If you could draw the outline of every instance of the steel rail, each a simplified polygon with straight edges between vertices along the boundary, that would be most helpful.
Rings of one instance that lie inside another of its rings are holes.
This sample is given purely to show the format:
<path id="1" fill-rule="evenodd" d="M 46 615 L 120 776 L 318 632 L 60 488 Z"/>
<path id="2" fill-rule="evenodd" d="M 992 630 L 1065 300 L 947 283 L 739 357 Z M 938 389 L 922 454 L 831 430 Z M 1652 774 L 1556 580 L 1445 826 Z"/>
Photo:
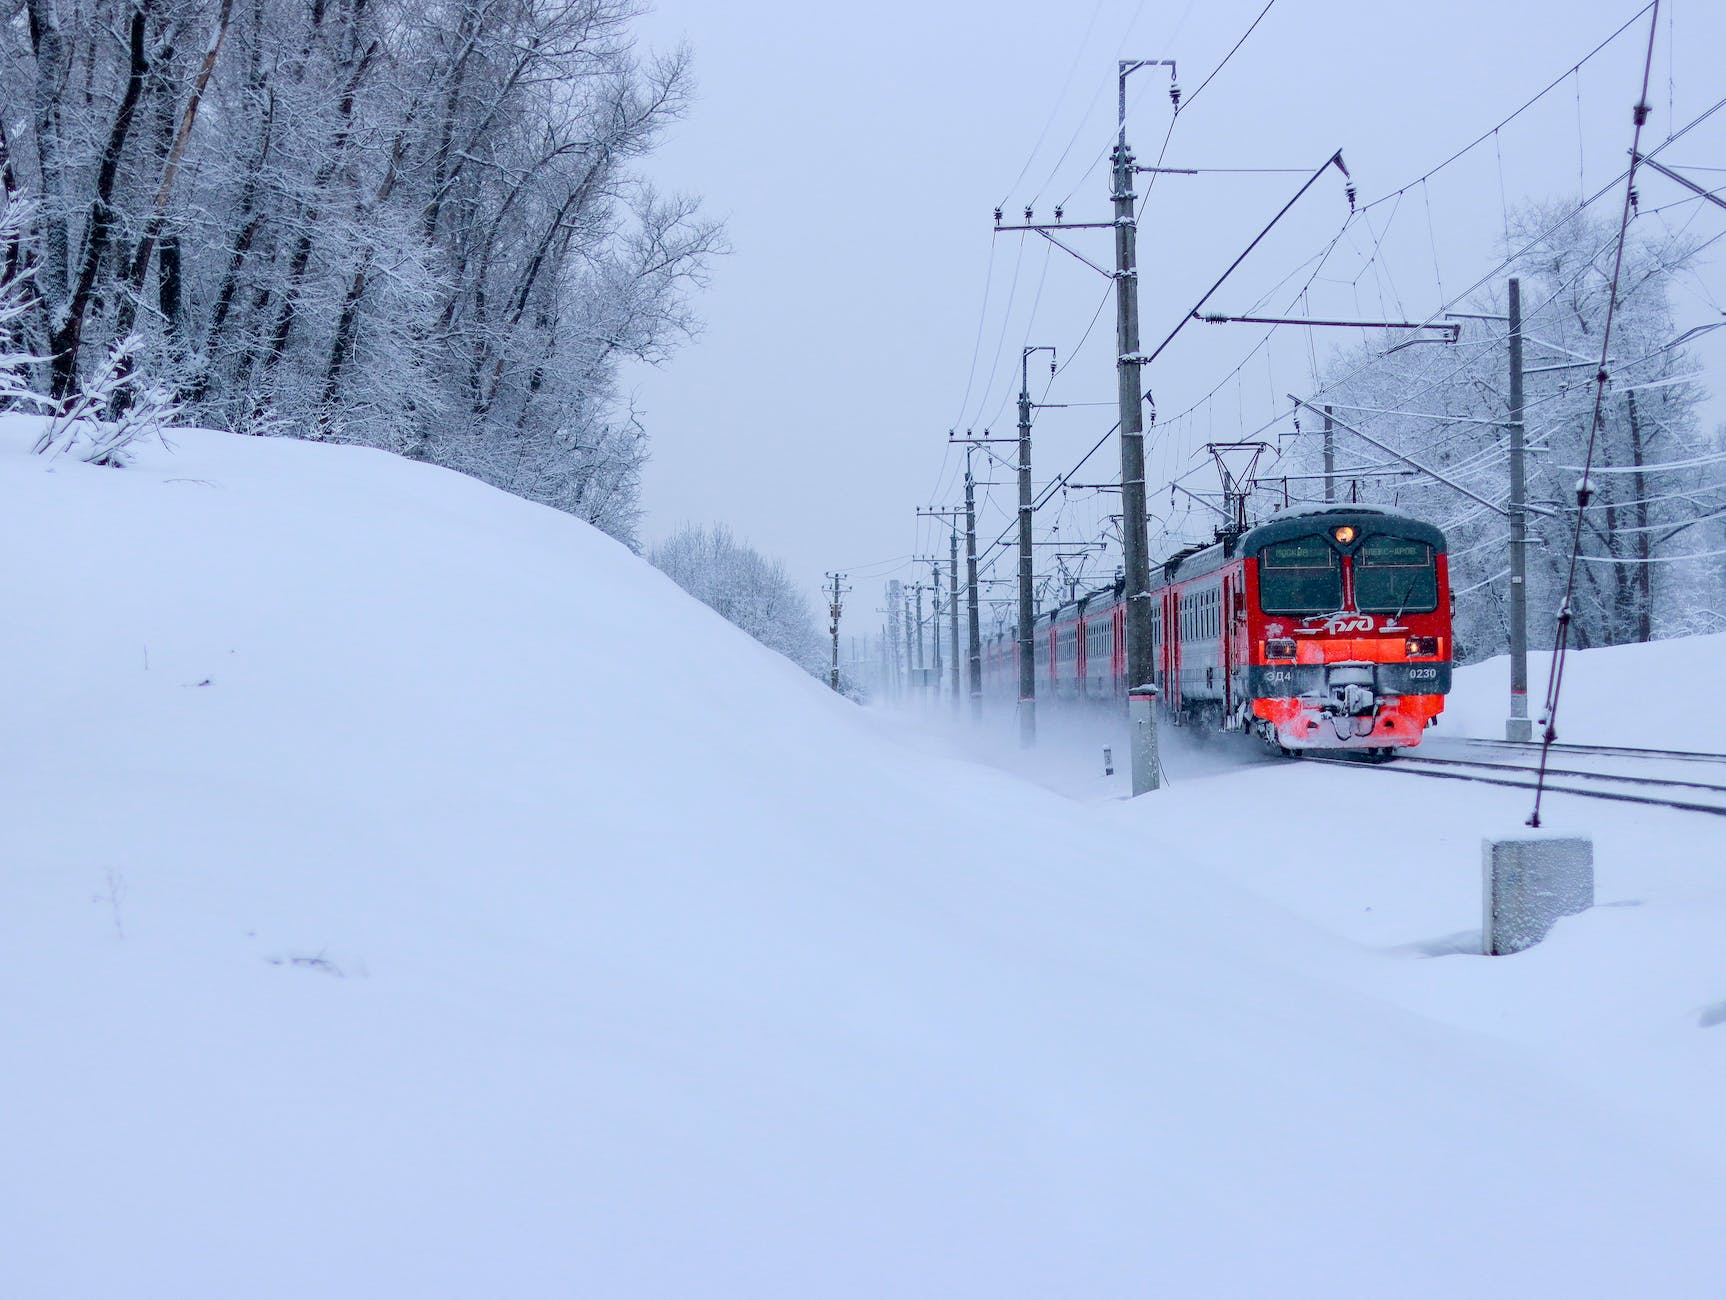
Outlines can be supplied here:
<path id="1" fill-rule="evenodd" d="M 1726 754 L 1719 753 L 1568 743 L 1555 743 L 1552 749 L 1561 753 L 1698 762 L 1726 763 Z M 1456 738 L 1467 745 L 1518 751 L 1539 750 L 1540 744 L 1534 741 L 1515 741 L 1468 737 Z"/>
<path id="2" fill-rule="evenodd" d="M 1726 795 L 1726 785 L 1669 778 L 1638 776 L 1574 769 L 1549 769 L 1549 773 L 1562 776 L 1640 785 L 1666 786 L 1700 790 Z M 1400 764 L 1413 763 L 1436 765 L 1485 768 L 1490 770 L 1533 773 L 1536 769 L 1513 764 L 1439 757 L 1420 754 L 1398 754 L 1392 761 Z"/>
<path id="3" fill-rule="evenodd" d="M 1534 783 L 1481 775 L 1439 771 L 1406 766 L 1398 767 L 1394 762 L 1386 764 L 1369 764 L 1346 758 L 1323 758 L 1307 756 L 1302 761 L 1331 765 L 1395 772 L 1413 776 L 1488 784 L 1517 789 L 1535 789 Z M 1726 817 L 1726 805 L 1715 805 L 1654 798 L 1617 791 L 1548 785 L 1547 791 L 1612 801 L 1665 807 Z M 1501 769 L 1527 773 L 1530 769 L 1505 767 Z"/>

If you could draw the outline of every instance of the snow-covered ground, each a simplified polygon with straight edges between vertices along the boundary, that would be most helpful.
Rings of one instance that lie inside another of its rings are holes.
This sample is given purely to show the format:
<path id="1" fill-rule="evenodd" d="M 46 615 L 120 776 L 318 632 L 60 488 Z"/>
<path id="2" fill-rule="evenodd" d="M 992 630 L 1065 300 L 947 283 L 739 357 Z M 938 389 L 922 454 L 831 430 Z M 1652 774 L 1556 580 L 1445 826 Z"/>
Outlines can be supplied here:
<path id="1" fill-rule="evenodd" d="M 1725 1182 L 1726 877 L 1715 820 L 1553 807 L 1597 836 L 1602 905 L 1516 958 L 1476 958 L 1480 833 L 1520 823 L 1519 793 L 1171 751 L 1168 789 L 1130 804 L 1053 743 L 1038 783 L 970 759 L 950 733 L 846 705 L 580 523 L 449 473 L 370 451 L 186 431 L 122 472 L 30 458 L 19 422 L 0 428 L 5 760 L 0 909 L 0 1295 L 22 1297 L 609 1297 L 1717 1295 Z"/>
<path id="2" fill-rule="evenodd" d="M 1560 741 L 1569 743 L 1651 747 L 1713 753 L 1726 752 L 1726 727 L 1714 706 L 1709 687 L 1726 659 L 1726 633 L 1567 653 L 1564 687 L 1557 716 Z M 1458 670 L 1453 693 L 1435 735 L 1458 735 L 1502 739 L 1508 710 L 1509 658 L 1499 657 Z M 1529 654 L 1529 716 L 1541 716 L 1552 658 L 1549 650 Z"/>

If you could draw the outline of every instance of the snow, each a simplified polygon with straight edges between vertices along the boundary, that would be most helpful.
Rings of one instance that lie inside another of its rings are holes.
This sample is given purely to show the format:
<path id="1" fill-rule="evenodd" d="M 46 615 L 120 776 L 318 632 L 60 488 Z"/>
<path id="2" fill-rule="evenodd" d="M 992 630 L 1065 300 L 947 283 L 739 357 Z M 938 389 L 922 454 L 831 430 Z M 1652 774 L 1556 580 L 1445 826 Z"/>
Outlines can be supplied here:
<path id="1" fill-rule="evenodd" d="M 1479 921 L 1479 828 L 1516 824 L 1523 796 L 1398 777 L 1201 756 L 1160 795 L 1117 801 L 1120 781 L 1066 774 L 1076 799 L 968 758 L 949 736 L 845 704 L 583 524 L 449 472 L 366 450 L 186 430 L 117 471 L 28 456 L 33 420 L 0 420 L 6 725 L 1 916 L 0 1295 L 24 1297 L 929 1296 L 1717 1294 L 1726 915 L 1716 827 L 1652 836 L 1630 811 L 1590 812 L 1601 904 L 1515 958 L 1464 956 Z"/>
<path id="2" fill-rule="evenodd" d="M 1569 652 L 1556 727 L 1560 742 L 1661 748 L 1712 753 L 1726 751 L 1726 735 L 1706 690 L 1726 656 L 1726 633 Z M 1502 656 L 1458 669 L 1438 733 L 1502 739 L 1508 711 L 1509 658 Z M 1537 720 L 1542 714 L 1552 656 L 1549 650 L 1528 654 L 1529 716 Z"/>

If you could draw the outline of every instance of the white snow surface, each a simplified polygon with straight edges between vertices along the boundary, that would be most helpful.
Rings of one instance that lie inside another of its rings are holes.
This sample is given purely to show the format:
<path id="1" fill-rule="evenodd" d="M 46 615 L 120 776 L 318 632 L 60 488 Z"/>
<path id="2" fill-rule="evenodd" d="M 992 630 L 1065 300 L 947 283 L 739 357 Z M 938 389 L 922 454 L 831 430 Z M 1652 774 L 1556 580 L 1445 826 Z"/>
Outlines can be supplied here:
<path id="1" fill-rule="evenodd" d="M 1520 795 L 1270 763 L 1220 764 L 1137 801 L 1065 797 L 840 701 L 589 527 L 454 474 L 368 450 L 186 430 L 117 471 L 28 456 L 29 420 L 0 421 L 5 743 L 0 874 L 0 1295 L 21 1300 L 528 1297 L 1718 1296 L 1720 1289 L 1726 994 L 1726 902 L 1718 827 L 1694 816 L 1637 860 L 1630 812 L 1602 825 L 1602 905 L 1515 958 L 1475 957 L 1481 826 L 1515 827 Z"/>
<path id="2" fill-rule="evenodd" d="M 1567 653 L 1556 730 L 1561 743 L 1632 746 L 1716 753 L 1726 751 L 1726 728 L 1710 688 L 1726 662 L 1726 633 Z M 1509 659 L 1502 656 L 1459 669 L 1437 735 L 1455 734 L 1502 740 L 1508 711 Z M 1552 658 L 1550 649 L 1528 655 L 1528 717 L 1542 718 Z"/>

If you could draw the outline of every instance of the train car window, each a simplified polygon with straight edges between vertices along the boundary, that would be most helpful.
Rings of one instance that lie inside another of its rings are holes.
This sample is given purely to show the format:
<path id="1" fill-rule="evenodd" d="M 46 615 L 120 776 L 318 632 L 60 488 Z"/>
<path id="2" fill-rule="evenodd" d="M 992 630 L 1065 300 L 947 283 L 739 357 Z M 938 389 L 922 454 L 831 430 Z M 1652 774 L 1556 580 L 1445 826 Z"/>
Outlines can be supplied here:
<path id="1" fill-rule="evenodd" d="M 1311 536 L 1264 547 L 1259 556 L 1260 603 L 1264 613 L 1274 615 L 1301 615 L 1329 613 L 1340 608 L 1343 600 L 1341 569 L 1337 554 L 1324 536 Z"/>
<path id="2" fill-rule="evenodd" d="M 1427 544 L 1390 536 L 1374 535 L 1363 540 L 1354 557 L 1354 580 L 1357 609 L 1372 613 L 1433 612 L 1438 606 L 1437 576 L 1432 548 Z"/>

